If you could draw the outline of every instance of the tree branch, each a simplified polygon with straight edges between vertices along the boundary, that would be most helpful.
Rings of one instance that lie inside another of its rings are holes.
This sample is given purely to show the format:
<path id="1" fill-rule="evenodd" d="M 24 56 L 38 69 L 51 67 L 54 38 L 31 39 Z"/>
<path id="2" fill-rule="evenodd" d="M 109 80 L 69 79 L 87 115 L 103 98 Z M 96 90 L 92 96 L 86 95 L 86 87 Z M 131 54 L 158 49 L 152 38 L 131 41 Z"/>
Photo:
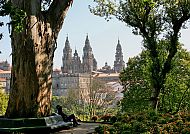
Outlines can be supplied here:
<path id="1" fill-rule="evenodd" d="M 47 14 L 49 15 L 47 16 L 51 25 L 52 28 L 55 33 L 58 33 L 60 30 L 64 21 L 64 19 L 69 8 L 72 4 L 73 0 L 54 0 L 50 6 Z"/>
<path id="2" fill-rule="evenodd" d="M 185 13 L 187 14 L 184 14 L 181 18 L 176 21 L 172 21 L 173 23 L 173 33 L 170 38 L 171 38 L 170 40 L 171 46 L 169 50 L 169 53 L 165 62 L 162 70 L 161 75 L 164 81 L 165 81 L 166 75 L 171 69 L 171 62 L 173 58 L 177 52 L 178 38 L 179 38 L 178 35 L 181 28 L 184 22 L 190 19 L 190 15 L 189 13 Z"/>

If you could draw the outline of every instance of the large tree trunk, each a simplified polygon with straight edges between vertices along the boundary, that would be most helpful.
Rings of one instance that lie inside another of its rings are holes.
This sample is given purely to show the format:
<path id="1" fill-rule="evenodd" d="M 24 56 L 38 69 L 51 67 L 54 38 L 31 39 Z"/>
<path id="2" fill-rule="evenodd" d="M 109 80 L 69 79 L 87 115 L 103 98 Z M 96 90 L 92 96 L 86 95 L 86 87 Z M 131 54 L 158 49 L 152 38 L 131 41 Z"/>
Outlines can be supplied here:
<path id="1" fill-rule="evenodd" d="M 11 86 L 10 97 L 6 113 L 6 117 L 12 118 L 25 117 L 35 117 L 48 116 L 51 111 L 51 85 L 52 81 L 51 79 L 51 75 L 53 68 L 53 63 L 54 51 L 56 48 L 56 39 L 59 32 L 63 23 L 64 18 L 69 7 L 71 0 L 54 0 L 50 7 L 48 11 L 41 11 L 41 0 L 28 0 L 27 2 L 24 0 L 12 0 L 13 5 L 25 11 L 27 15 L 25 19 L 24 30 L 20 33 L 15 32 L 13 26 L 11 35 L 12 55 L 12 59 Z"/>

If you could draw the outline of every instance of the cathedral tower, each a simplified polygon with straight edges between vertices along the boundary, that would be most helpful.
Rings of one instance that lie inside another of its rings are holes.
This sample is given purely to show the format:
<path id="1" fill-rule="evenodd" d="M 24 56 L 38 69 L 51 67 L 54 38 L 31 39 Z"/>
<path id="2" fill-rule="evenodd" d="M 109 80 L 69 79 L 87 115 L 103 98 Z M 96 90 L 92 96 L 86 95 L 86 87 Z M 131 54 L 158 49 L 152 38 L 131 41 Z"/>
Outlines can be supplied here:
<path id="1" fill-rule="evenodd" d="M 83 49 L 83 72 L 86 73 L 91 73 L 92 71 L 97 69 L 97 63 L 94 57 L 91 46 L 90 45 L 89 38 L 88 40 L 88 35 L 86 36 L 85 45 Z"/>
<path id="2" fill-rule="evenodd" d="M 63 73 L 72 73 L 72 49 L 70 48 L 70 44 L 68 39 L 68 35 L 66 38 L 65 44 L 65 48 L 64 46 L 63 52 L 62 63 L 63 63 L 62 70 Z"/>
<path id="3" fill-rule="evenodd" d="M 122 71 L 122 70 L 125 66 L 125 62 L 123 60 L 123 55 L 121 45 L 119 40 L 118 38 L 118 43 L 116 49 L 115 57 L 114 66 L 114 70 L 115 72 L 119 72 Z"/>
<path id="4" fill-rule="evenodd" d="M 80 57 L 79 58 L 76 48 L 75 51 L 72 62 L 72 73 L 81 73 L 82 71 L 82 67 Z"/>

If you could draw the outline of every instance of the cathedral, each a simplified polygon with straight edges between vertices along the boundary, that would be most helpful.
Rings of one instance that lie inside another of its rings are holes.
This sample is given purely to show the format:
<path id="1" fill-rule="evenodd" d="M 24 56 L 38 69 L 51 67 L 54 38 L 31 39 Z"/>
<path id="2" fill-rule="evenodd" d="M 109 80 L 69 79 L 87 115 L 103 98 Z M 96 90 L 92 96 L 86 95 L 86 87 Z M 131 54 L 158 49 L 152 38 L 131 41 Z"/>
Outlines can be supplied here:
<path id="1" fill-rule="evenodd" d="M 88 34 L 86 37 L 85 44 L 83 48 L 83 53 L 82 62 L 77 52 L 77 50 L 76 49 L 72 57 L 72 49 L 71 49 L 69 41 L 68 36 L 66 37 L 65 46 L 63 50 L 63 55 L 62 60 L 63 66 L 61 67 L 62 73 L 70 73 L 68 74 L 77 73 L 90 73 L 97 70 L 97 62 L 95 58 L 94 57 L 88 36 Z"/>
<path id="2" fill-rule="evenodd" d="M 53 94 L 56 95 L 66 95 L 68 89 L 78 89 L 80 94 L 86 95 L 85 96 L 85 98 L 88 98 L 91 81 L 93 79 L 95 79 L 106 82 L 118 82 L 119 80 L 119 74 L 125 66 L 125 62 L 123 60 L 123 55 L 121 45 L 119 39 L 116 48 L 116 50 L 114 64 L 113 68 L 110 67 L 106 61 L 105 66 L 98 70 L 97 69 L 97 62 L 93 55 L 92 46 L 91 48 L 90 43 L 88 35 L 87 34 L 86 39 L 84 44 L 82 58 L 80 58 L 76 49 L 72 54 L 72 51 L 69 40 L 67 35 L 65 45 L 63 49 L 62 64 L 61 70 L 54 70 L 52 76 L 52 84 Z"/>
<path id="3" fill-rule="evenodd" d="M 72 49 L 71 49 L 69 41 L 68 36 L 66 38 L 65 45 L 63 51 L 62 64 L 62 68 L 61 66 L 62 73 L 74 74 L 75 73 L 90 73 L 93 71 L 98 71 L 106 73 L 117 73 L 121 72 L 124 67 L 125 67 L 125 63 L 123 59 L 122 47 L 121 46 L 119 38 L 117 43 L 115 57 L 113 70 L 110 66 L 109 67 L 106 61 L 104 68 L 103 66 L 102 69 L 97 70 L 97 62 L 95 58 L 94 57 L 92 49 L 90 45 L 90 42 L 87 34 L 85 44 L 83 48 L 83 54 L 82 61 L 78 54 L 77 50 L 74 51 L 74 54 L 72 54 Z"/>

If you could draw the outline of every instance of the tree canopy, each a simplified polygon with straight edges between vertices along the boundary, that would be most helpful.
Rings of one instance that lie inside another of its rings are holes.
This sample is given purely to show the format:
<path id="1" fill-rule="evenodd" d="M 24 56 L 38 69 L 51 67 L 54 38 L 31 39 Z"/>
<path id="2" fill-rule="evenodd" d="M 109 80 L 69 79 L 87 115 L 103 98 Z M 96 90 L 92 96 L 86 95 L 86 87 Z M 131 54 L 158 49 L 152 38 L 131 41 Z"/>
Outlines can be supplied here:
<path id="1" fill-rule="evenodd" d="M 172 67 L 171 63 L 173 58 L 177 52 L 178 46 L 178 40 L 180 36 L 180 29 L 185 28 L 186 24 L 190 17 L 190 1 L 184 0 L 125 0 L 118 0 L 120 1 L 115 0 L 109 1 L 111 0 L 96 0 L 93 2 L 97 3 L 97 6 L 89 8 L 94 15 L 105 16 L 107 20 L 111 15 L 115 16 L 118 20 L 123 22 L 127 24 L 128 26 L 133 28 L 133 33 L 137 35 L 141 35 L 143 38 L 143 45 L 145 49 L 150 52 L 148 54 L 151 60 L 150 73 L 152 74 L 149 76 L 151 81 L 152 97 L 151 96 L 152 103 L 152 107 L 156 110 L 158 106 L 159 100 L 159 95 L 162 89 L 164 92 L 164 85 L 166 81 L 166 75 L 171 71 Z M 166 57 L 163 62 L 159 60 L 159 51 L 158 47 L 159 41 L 165 39 L 166 39 L 170 42 L 166 49 L 167 53 Z"/>
<path id="2" fill-rule="evenodd" d="M 125 85 L 124 99 L 122 101 L 122 110 L 128 113 L 131 112 L 136 112 L 145 111 L 151 109 L 150 105 L 151 93 L 151 82 L 149 78 L 150 72 L 149 73 L 150 65 L 151 61 L 148 55 L 149 51 L 145 50 L 140 54 L 132 58 L 130 58 L 127 64 L 127 67 L 122 71 L 120 75 L 120 79 L 123 85 Z M 168 112 L 175 113 L 179 111 L 180 110 L 189 110 L 189 102 L 190 98 L 189 93 L 190 95 L 189 87 L 190 89 L 189 83 L 188 85 L 190 78 L 189 74 L 190 72 L 190 52 L 187 52 L 187 50 L 183 49 L 181 45 L 179 45 L 178 51 L 172 61 L 172 68 L 170 72 L 171 73 L 168 73 L 166 77 L 166 81 L 164 85 L 165 90 L 164 91 L 162 90 L 160 95 L 159 96 L 160 100 L 158 110 L 164 112 Z M 164 61 L 167 55 L 167 50 L 164 48 L 168 46 L 168 41 L 162 41 L 160 42 L 159 43 L 159 57 L 160 61 Z"/>

